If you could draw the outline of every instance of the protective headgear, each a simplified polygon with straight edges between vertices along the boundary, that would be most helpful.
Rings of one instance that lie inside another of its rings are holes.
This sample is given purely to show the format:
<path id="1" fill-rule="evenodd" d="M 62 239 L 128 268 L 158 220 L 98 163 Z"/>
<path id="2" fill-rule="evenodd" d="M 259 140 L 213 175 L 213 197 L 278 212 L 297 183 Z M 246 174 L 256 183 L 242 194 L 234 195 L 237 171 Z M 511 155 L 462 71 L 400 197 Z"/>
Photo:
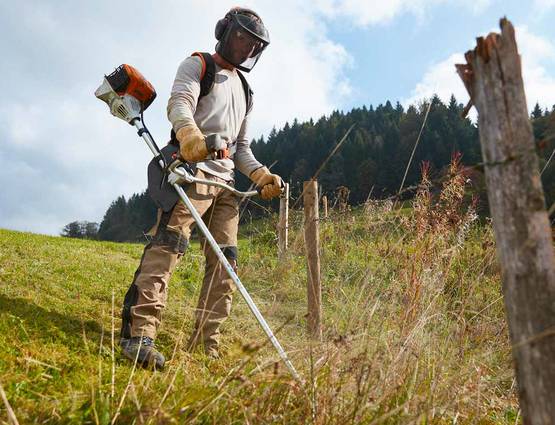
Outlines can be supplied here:
<path id="1" fill-rule="evenodd" d="M 216 51 L 221 57 L 241 71 L 249 72 L 254 67 L 263 51 L 270 42 L 269 34 L 260 17 L 253 10 L 242 8 L 233 8 L 226 14 L 224 18 L 218 21 L 215 28 L 215 35 L 218 42 L 216 46 Z"/>

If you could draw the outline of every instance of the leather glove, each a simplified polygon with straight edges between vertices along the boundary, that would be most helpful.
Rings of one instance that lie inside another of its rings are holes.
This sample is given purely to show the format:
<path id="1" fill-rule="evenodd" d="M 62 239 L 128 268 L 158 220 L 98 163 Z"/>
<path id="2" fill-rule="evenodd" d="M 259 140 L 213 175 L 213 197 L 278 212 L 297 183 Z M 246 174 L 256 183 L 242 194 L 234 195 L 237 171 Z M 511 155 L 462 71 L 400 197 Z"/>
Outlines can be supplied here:
<path id="1" fill-rule="evenodd" d="M 195 125 L 191 125 L 180 128 L 176 134 L 176 138 L 178 139 L 180 146 L 180 156 L 188 162 L 197 162 L 206 158 L 209 153 L 215 153 L 214 158 L 222 158 L 227 157 L 228 153 L 227 148 L 227 142 L 218 134 L 213 134 L 205 137 Z"/>
<path id="2" fill-rule="evenodd" d="M 280 195 L 283 184 L 281 177 L 276 174 L 271 174 L 267 167 L 262 167 L 257 169 L 250 174 L 250 178 L 261 190 L 260 192 L 262 199 L 268 200 Z"/>
<path id="3" fill-rule="evenodd" d="M 179 142 L 180 150 L 180 154 L 183 159 L 189 162 L 197 162 L 202 160 L 209 154 L 205 141 L 205 137 L 201 132 L 196 125 L 189 125 L 181 128 L 176 132 L 176 137 Z"/>

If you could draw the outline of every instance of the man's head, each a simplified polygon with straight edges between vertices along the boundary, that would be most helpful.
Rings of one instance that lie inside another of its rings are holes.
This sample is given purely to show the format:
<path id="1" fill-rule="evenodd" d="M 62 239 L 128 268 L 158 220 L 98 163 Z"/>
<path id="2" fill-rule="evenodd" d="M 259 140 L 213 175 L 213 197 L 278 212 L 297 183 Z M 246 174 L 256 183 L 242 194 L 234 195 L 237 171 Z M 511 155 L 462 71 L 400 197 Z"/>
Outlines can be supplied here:
<path id="1" fill-rule="evenodd" d="M 232 65 L 243 71 L 248 72 L 252 69 L 258 60 L 262 52 L 270 42 L 269 35 L 260 17 L 253 11 L 249 9 L 236 7 L 230 10 L 223 19 L 220 19 L 216 25 L 215 34 L 217 40 L 216 51 L 220 56 Z"/>

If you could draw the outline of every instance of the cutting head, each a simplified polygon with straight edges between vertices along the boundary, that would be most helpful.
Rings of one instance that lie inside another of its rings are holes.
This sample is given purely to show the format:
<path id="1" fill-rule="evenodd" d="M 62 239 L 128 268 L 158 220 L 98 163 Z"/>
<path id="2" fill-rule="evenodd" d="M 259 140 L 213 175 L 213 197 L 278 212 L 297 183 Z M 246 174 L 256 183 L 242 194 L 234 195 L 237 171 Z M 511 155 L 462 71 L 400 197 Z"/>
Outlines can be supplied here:
<path id="1" fill-rule="evenodd" d="M 124 64 L 117 68 L 114 72 L 106 76 L 102 84 L 95 92 L 95 96 L 106 103 L 109 107 L 112 114 L 117 117 L 122 119 L 131 124 L 136 119 L 140 118 L 141 113 L 148 108 L 157 95 L 153 87 L 143 76 L 140 72 L 130 65 Z"/>

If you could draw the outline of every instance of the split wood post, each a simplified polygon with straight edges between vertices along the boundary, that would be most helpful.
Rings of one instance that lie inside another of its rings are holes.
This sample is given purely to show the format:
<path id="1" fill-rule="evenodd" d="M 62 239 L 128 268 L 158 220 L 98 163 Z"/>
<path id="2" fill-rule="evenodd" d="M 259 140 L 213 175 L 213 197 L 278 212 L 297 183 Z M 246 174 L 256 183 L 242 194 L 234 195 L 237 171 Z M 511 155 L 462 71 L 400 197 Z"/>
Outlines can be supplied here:
<path id="1" fill-rule="evenodd" d="M 307 258 L 308 275 L 307 286 L 308 312 L 308 329 L 310 336 L 314 339 L 319 341 L 322 339 L 321 318 L 321 292 L 320 269 L 319 240 L 318 184 L 316 180 L 304 182 L 303 189 L 304 195 L 303 199 L 305 220 L 304 221 L 304 233 Z"/>
<path id="2" fill-rule="evenodd" d="M 328 218 L 328 200 L 326 195 L 322 196 L 323 218 L 326 219 Z"/>
<path id="3" fill-rule="evenodd" d="M 532 130 L 527 108 L 521 72 L 521 61 L 517 49 L 514 28 L 506 18 L 500 21 L 501 34 L 491 33 L 485 38 L 477 38 L 477 48 L 466 53 L 466 64 L 456 66 L 478 112 L 478 121 L 489 203 L 493 220 L 497 253 L 501 268 L 502 284 L 519 392 L 519 398 L 524 424 L 542 425 L 553 424 L 555 417 L 555 257 L 551 239 L 551 233 L 539 174 Z"/>
<path id="4" fill-rule="evenodd" d="M 289 195 L 289 183 L 285 183 L 284 195 L 280 199 L 279 221 L 278 230 L 278 255 L 281 259 L 285 254 L 288 248 L 288 229 Z"/>

